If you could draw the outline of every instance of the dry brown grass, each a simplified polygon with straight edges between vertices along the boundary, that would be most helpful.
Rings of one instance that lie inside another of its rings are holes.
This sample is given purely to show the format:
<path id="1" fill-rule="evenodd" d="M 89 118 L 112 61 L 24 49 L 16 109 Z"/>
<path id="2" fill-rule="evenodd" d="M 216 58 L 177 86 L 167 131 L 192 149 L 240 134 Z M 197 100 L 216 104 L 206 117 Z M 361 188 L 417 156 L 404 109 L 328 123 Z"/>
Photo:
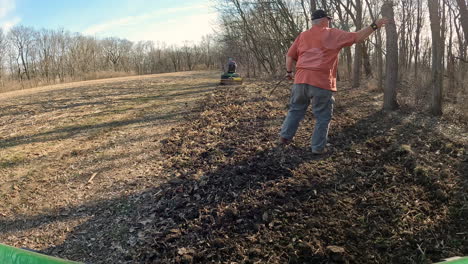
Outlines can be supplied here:
<path id="1" fill-rule="evenodd" d="M 16 81 L 2 80 L 0 83 L 0 93 L 22 90 L 25 90 L 44 86 L 48 86 L 58 84 L 64 84 L 76 82 L 78 81 L 95 80 L 114 78 L 133 76 L 135 76 L 135 72 L 126 72 L 104 71 L 98 71 L 100 72 L 95 72 L 87 74 L 84 74 L 82 78 L 74 79 L 68 78 L 63 81 L 65 82 L 60 82 L 59 80 L 53 81 L 49 81 L 45 80 L 35 79 L 28 81 L 24 81 L 20 82 Z"/>
<path id="2" fill-rule="evenodd" d="M 195 103 L 216 88 L 218 75 L 210 72 L 185 72 L 145 76 L 139 76 L 64 84 L 11 92 L 0 94 L 0 201 L 0 222 L 6 223 L 22 218 L 41 218 L 56 210 L 67 208 L 78 208 L 87 204 L 139 192 L 150 186 L 166 180 L 160 168 L 159 142 L 171 128 L 186 121 L 195 111 Z M 41 249 L 60 242 L 65 237 L 56 234 L 63 234 L 89 217 L 85 215 L 51 223 L 46 226 L 37 223 L 37 228 L 29 228 L 0 225 L 0 241 L 14 246 Z M 87 181 L 94 175 L 92 182 Z"/>

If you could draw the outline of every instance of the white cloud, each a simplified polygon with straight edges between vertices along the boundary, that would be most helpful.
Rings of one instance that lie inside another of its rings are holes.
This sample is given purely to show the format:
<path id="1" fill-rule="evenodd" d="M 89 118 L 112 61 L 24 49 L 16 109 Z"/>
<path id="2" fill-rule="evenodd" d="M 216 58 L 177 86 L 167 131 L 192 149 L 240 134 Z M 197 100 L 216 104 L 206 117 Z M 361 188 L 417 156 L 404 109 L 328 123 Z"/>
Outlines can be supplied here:
<path id="1" fill-rule="evenodd" d="M 169 45 L 181 45 L 186 41 L 199 42 L 203 36 L 213 33 L 214 24 L 217 14 L 209 13 L 207 14 L 203 14 L 188 16 L 181 18 L 172 19 L 172 20 L 159 23 L 154 23 L 147 25 L 139 30 L 131 33 L 127 36 L 129 40 L 135 41 L 144 40 L 151 40 L 155 42 L 163 42 Z"/>
<path id="2" fill-rule="evenodd" d="M 17 17 L 12 18 L 1 23 L 1 29 L 2 27 L 5 32 L 8 32 L 10 29 L 21 21 L 21 18 Z"/>
<path id="3" fill-rule="evenodd" d="M 16 0 L 0 0 L 0 27 L 5 31 L 9 31 L 9 29 L 21 21 L 22 20 L 18 17 L 11 17 L 11 13 L 15 10 L 16 4 Z"/>
<path id="4" fill-rule="evenodd" d="M 92 35 L 110 30 L 118 27 L 135 24 L 139 22 L 137 21 L 143 20 L 140 18 L 144 16 L 135 16 L 133 17 L 128 17 L 120 19 L 108 21 L 104 23 L 100 24 L 94 25 L 84 30 L 83 33 L 87 35 Z"/>
<path id="5" fill-rule="evenodd" d="M 0 19 L 2 19 L 8 15 L 9 13 L 15 9 L 15 0 L 0 0 Z"/>
<path id="6" fill-rule="evenodd" d="M 95 34 L 109 36 L 115 36 L 129 39 L 133 41 L 146 40 L 150 40 L 180 45 L 185 41 L 197 41 L 201 39 L 201 36 L 212 33 L 212 23 L 215 21 L 216 15 L 207 4 L 199 4 L 190 6 L 171 8 L 156 11 L 136 16 L 130 16 L 118 19 L 112 20 L 99 24 L 91 26 L 83 31 L 84 34 L 91 35 Z M 157 21 L 158 17 L 170 15 L 174 18 L 163 22 Z M 189 10 L 192 15 L 182 15 L 177 13 L 185 13 Z"/>
<path id="7" fill-rule="evenodd" d="M 110 30 L 123 26 L 137 25 L 155 17 L 162 14 L 171 14 L 187 10 L 191 10 L 203 8 L 207 7 L 204 5 L 194 5 L 190 6 L 173 8 L 169 8 L 162 10 L 160 10 L 145 14 L 137 16 L 130 16 L 123 18 L 107 21 L 99 24 L 93 25 L 84 30 L 82 33 L 92 35 L 98 33 L 104 32 Z"/>

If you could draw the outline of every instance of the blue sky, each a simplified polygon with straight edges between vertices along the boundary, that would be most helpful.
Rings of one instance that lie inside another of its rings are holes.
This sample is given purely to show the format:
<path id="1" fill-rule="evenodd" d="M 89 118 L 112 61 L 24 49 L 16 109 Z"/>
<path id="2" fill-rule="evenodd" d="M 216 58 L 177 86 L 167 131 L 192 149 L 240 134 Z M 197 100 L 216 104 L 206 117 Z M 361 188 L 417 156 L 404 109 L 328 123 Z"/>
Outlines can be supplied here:
<path id="1" fill-rule="evenodd" d="M 114 36 L 128 39 L 133 41 L 144 40 L 150 40 L 164 42 L 169 45 L 174 44 L 181 45 L 185 40 L 196 42 L 200 40 L 202 36 L 212 32 L 216 22 L 216 12 L 213 8 L 213 0 L 0 0 L 0 26 L 6 31 L 14 25 L 20 24 L 38 29 L 43 28 L 52 29 L 63 28 L 72 32 L 80 32 L 86 35 L 101 37 Z"/>

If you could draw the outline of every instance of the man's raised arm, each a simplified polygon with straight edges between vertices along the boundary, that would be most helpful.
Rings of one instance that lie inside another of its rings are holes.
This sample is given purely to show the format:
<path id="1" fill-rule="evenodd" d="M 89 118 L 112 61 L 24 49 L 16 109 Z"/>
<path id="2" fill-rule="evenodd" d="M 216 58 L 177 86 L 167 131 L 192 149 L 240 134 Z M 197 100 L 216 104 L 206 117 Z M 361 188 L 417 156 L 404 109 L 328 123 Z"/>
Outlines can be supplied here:
<path id="1" fill-rule="evenodd" d="M 389 19 L 385 18 L 382 18 L 378 20 L 370 26 L 356 32 L 357 33 L 356 42 L 356 43 L 360 43 L 367 39 L 374 31 L 380 28 L 389 22 Z"/>

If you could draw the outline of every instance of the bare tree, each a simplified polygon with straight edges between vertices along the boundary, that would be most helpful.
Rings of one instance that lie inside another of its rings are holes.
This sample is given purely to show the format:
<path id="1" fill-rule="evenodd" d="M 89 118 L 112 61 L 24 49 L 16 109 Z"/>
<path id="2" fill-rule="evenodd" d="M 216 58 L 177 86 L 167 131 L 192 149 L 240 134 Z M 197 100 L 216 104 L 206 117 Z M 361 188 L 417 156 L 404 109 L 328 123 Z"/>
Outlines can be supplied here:
<path id="1" fill-rule="evenodd" d="M 405 73 L 406 64 L 407 56 L 407 33 L 408 27 L 407 29 L 407 24 L 409 20 L 408 15 L 409 10 L 408 9 L 408 4 L 409 6 L 408 0 L 400 0 L 399 3 L 401 6 L 397 9 L 401 10 L 401 21 L 399 29 L 399 62 L 399 66 L 404 70 L 399 73 Z"/>
<path id="2" fill-rule="evenodd" d="M 214 63 L 215 61 L 213 52 L 215 52 L 215 50 L 213 47 L 214 43 L 213 42 L 213 37 L 211 36 L 203 36 L 200 44 L 199 47 L 201 54 L 202 60 L 204 64 L 207 69 L 210 69 L 214 67 Z"/>
<path id="3" fill-rule="evenodd" d="M 22 73 L 24 73 L 29 81 L 31 79 L 31 75 L 29 67 L 31 63 L 30 59 L 30 55 L 34 46 L 34 31 L 32 28 L 23 26 L 19 25 L 21 26 L 16 26 L 12 28 L 8 34 L 10 42 L 11 42 L 17 53 L 17 60 L 19 64 L 21 64 L 22 69 L 20 69 L 18 73 L 22 79 Z"/>
<path id="4" fill-rule="evenodd" d="M 182 56 L 182 51 L 177 48 L 174 46 L 172 46 L 170 52 L 169 50 L 169 54 L 170 60 L 173 66 L 173 71 L 175 71 L 176 72 L 181 70 Z"/>
<path id="5" fill-rule="evenodd" d="M 316 4 L 315 0 L 310 0 L 310 11 L 308 14 L 307 10 L 305 0 L 301 0 L 301 5 L 302 9 L 305 19 L 306 24 L 306 28 L 309 28 L 310 26 L 309 22 L 311 19 L 310 14 L 312 14 L 316 9 Z"/>
<path id="6" fill-rule="evenodd" d="M 121 64 L 123 60 L 130 58 L 130 53 L 133 43 L 125 39 L 116 38 L 112 38 L 107 38 L 102 41 L 102 46 L 107 57 L 108 61 L 112 63 L 113 69 L 114 71 L 118 71 L 119 64 Z"/>
<path id="7" fill-rule="evenodd" d="M 81 79 L 86 78 L 87 74 L 96 70 L 96 54 L 98 50 L 98 46 L 96 40 L 91 37 L 87 37 L 76 34 L 70 39 L 68 55 L 69 59 L 69 70 L 70 76 L 74 79 L 76 78 Z"/>
<path id="8" fill-rule="evenodd" d="M 351 18 L 355 25 L 356 31 L 362 29 L 363 21 L 363 6 L 361 0 L 357 0 L 353 1 L 347 0 L 346 3 L 343 1 L 336 1 L 336 5 L 341 5 L 347 13 Z M 363 50 L 364 48 L 362 43 L 356 43 L 355 46 L 355 51 L 352 71 L 353 69 L 352 87 L 359 87 L 360 85 L 361 72 L 363 55 Z"/>
<path id="9" fill-rule="evenodd" d="M 139 41 L 133 46 L 132 53 L 132 59 L 134 66 L 136 72 L 141 75 L 146 73 L 151 71 L 150 70 L 149 55 L 150 50 L 151 52 L 151 47 L 154 43 L 147 41 Z"/>
<path id="10" fill-rule="evenodd" d="M 420 44 L 420 38 L 422 26 L 422 5 L 421 0 L 416 0 L 417 2 L 416 6 L 417 10 L 416 19 L 416 34 L 415 38 L 414 67 L 414 76 L 415 84 L 417 85 L 419 84 L 418 73 L 419 60 Z M 415 90 L 415 92 L 419 90 L 417 86 Z M 415 100 L 418 96 L 417 93 L 416 95 L 415 93 Z"/>
<path id="11" fill-rule="evenodd" d="M 310 13 L 312 14 L 317 8 L 316 0 L 310 0 Z"/>
<path id="12" fill-rule="evenodd" d="M 428 0 L 429 14 L 430 15 L 432 39 L 432 91 L 431 110 L 432 114 L 437 115 L 442 115 L 442 85 L 443 77 L 442 73 L 443 69 L 442 58 L 443 51 L 442 48 L 441 27 L 441 23 L 439 14 L 440 8 L 438 0 Z"/>
<path id="13" fill-rule="evenodd" d="M 71 42 L 71 38 L 69 32 L 66 31 L 62 29 L 60 29 L 55 33 L 54 38 L 55 45 L 57 45 L 57 55 L 55 63 L 55 66 L 56 74 L 60 82 L 65 82 L 66 75 L 68 71 L 67 68 L 69 58 L 68 58 L 70 42 Z"/>
<path id="14" fill-rule="evenodd" d="M 465 0 L 456 0 L 459 7 L 460 13 L 461 23 L 464 33 L 465 37 L 465 41 L 468 42 L 468 8 L 466 3 Z"/>
<path id="15" fill-rule="evenodd" d="M 396 93 L 398 82 L 398 39 L 396 27 L 392 1 L 386 1 L 383 5 L 381 11 L 383 16 L 387 17 L 391 22 L 386 25 L 387 44 L 386 45 L 387 52 L 386 55 L 386 77 L 384 91 L 384 104 L 383 108 L 386 110 L 395 110 L 398 106 L 396 97 Z"/>
<path id="16" fill-rule="evenodd" d="M 191 44 L 187 42 L 184 42 L 184 44 L 182 47 L 182 51 L 183 57 L 189 71 L 193 70 L 195 61 L 194 54 L 194 50 L 193 45 L 189 45 Z"/>
<path id="17" fill-rule="evenodd" d="M 36 43 L 38 51 L 40 63 L 39 64 L 39 71 L 41 76 L 48 82 L 53 78 L 52 67 L 54 59 L 56 52 L 54 49 L 53 41 L 52 37 L 53 37 L 52 31 L 44 29 L 43 30 L 36 32 Z"/>
<path id="18" fill-rule="evenodd" d="M 453 27 L 452 23 L 449 23 L 449 30 L 447 50 L 447 71 L 449 82 L 448 89 L 447 93 L 450 97 L 455 98 L 454 94 L 456 89 L 456 73 L 455 64 L 456 64 L 453 52 Z M 450 22 L 452 19 L 452 11 L 451 13 L 449 9 L 448 16 Z"/>
<path id="19" fill-rule="evenodd" d="M 353 72 L 353 79 L 352 86 L 355 87 L 359 87 L 360 85 L 361 72 L 362 62 L 362 58 L 363 52 L 362 52 L 364 48 L 362 43 L 357 43 L 355 46 L 355 54 Z M 362 29 L 363 20 L 362 22 L 363 17 L 362 6 L 361 0 L 356 0 L 355 3 L 354 7 L 356 11 L 356 17 L 355 21 L 356 31 Z"/>
<path id="20" fill-rule="evenodd" d="M 2 29 L 0 27 L 0 84 L 3 88 L 4 84 L 3 80 L 4 70 L 4 66 L 5 60 L 4 60 L 6 53 L 7 49 L 6 48 L 6 39 Z"/>
<path id="21" fill-rule="evenodd" d="M 379 89 L 383 90 L 383 58 L 382 39 L 382 35 L 380 30 L 375 33 L 376 44 L 375 45 L 375 53 L 377 64 L 377 85 Z M 378 10 L 377 5 L 374 0 L 374 5 L 370 4 L 369 0 L 366 0 L 366 2 L 372 21 L 376 21 L 377 17 L 373 14 L 375 14 L 373 10 Z"/>
<path id="22" fill-rule="evenodd" d="M 339 25 L 343 30 L 348 31 L 350 30 L 349 23 L 349 17 L 350 17 L 349 13 L 345 12 L 342 11 L 341 5 L 341 1 L 333 1 L 336 10 L 339 18 Z M 346 64 L 347 69 L 348 79 L 352 79 L 352 66 L 353 62 L 352 57 L 351 47 L 345 47 L 344 49 L 344 53 Z"/>

